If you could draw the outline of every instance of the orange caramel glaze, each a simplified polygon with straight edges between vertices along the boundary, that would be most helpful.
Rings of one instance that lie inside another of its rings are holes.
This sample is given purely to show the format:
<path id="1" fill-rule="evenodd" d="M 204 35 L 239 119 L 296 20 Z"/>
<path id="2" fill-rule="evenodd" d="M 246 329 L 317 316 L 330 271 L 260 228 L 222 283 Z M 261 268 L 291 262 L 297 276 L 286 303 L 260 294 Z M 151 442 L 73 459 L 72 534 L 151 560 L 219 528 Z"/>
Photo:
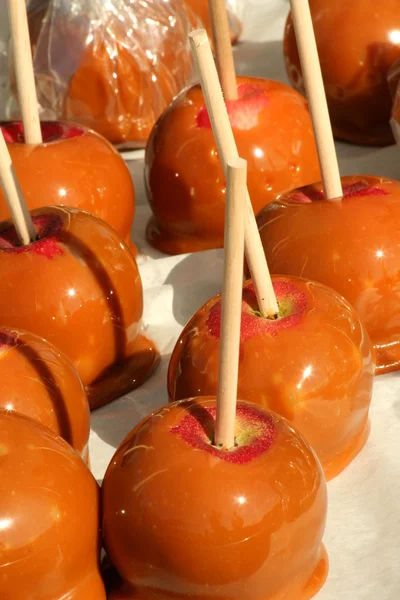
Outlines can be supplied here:
<path id="1" fill-rule="evenodd" d="M 399 22 L 399 7 L 398 0 L 339 0 L 335 2 L 328 0 L 310 0 L 310 4 L 319 56 L 333 130 L 335 137 L 352 143 L 370 145 L 388 145 L 393 143 L 393 137 L 389 124 L 391 105 L 391 98 L 387 81 L 387 73 L 394 61 L 400 57 Z M 305 93 L 292 18 L 290 13 L 286 25 L 284 37 L 284 50 L 287 72 L 295 88 L 301 92 Z"/>
<path id="2" fill-rule="evenodd" d="M 200 86 L 195 86 L 182 92 L 170 105 L 155 125 L 146 148 L 145 165 L 145 180 L 148 199 L 154 215 L 147 226 L 147 240 L 157 249 L 170 254 L 178 254 L 223 246 L 225 198 L 225 180 Z M 310 116 L 305 100 L 299 94 L 282 83 L 247 77 L 237 77 L 239 100 L 228 102 L 227 105 L 239 155 L 248 161 L 248 187 L 254 209 L 257 213 L 266 203 L 275 199 L 278 194 L 319 179 L 319 168 Z"/>
<path id="3" fill-rule="evenodd" d="M 238 395 L 245 400 L 256 403 L 287 418 L 313 447 L 321 462 L 327 479 L 331 479 L 344 469 L 365 444 L 369 431 L 368 416 L 372 393 L 374 366 L 372 345 L 355 311 L 338 294 L 322 285 L 299 278 L 273 276 L 273 283 L 280 310 L 279 319 L 266 319 L 259 316 L 255 291 L 250 281 L 245 284 L 243 294 L 239 367 Z M 220 349 L 221 296 L 216 296 L 199 309 L 185 327 L 171 356 L 168 375 L 168 390 L 172 402 L 195 394 L 200 395 L 216 394 L 218 386 L 218 368 Z"/>
<path id="4" fill-rule="evenodd" d="M 3 123 L 1 125 L 19 182 L 30 210 L 56 204 L 87 210 L 105 221 L 115 229 L 136 254 L 136 249 L 130 238 L 135 208 L 135 195 L 132 179 L 124 160 L 108 141 L 96 133 L 81 126 L 60 122 L 42 122 L 41 126 L 44 143 L 37 145 L 25 144 L 22 122 Z M 0 189 L 0 221 L 8 218 L 9 213 L 4 196 Z"/>
<path id="5" fill-rule="evenodd" d="M 100 536 L 99 519 L 99 491 L 97 483 L 86 466 L 69 445 L 46 428 L 23 416 L 0 410 L 0 469 L 1 483 L 0 506 L 1 537 L 0 548 L 0 587 L 2 600 L 64 600 L 68 598 L 75 600 L 105 600 L 106 596 L 99 568 Z"/>
<path id="6" fill-rule="evenodd" d="M 400 234 L 400 183 L 386 178 L 361 175 L 341 178 L 345 195 L 341 201 L 329 202 L 324 200 L 321 183 L 285 195 L 262 211 L 258 217 L 259 229 L 271 273 L 301 276 L 318 281 L 334 289 L 346 298 L 355 308 L 368 332 L 377 354 L 377 374 L 399 369 L 400 363 L 400 248 L 398 242 Z"/>
<path id="7" fill-rule="evenodd" d="M 40 239 L 26 247 L 15 246 L 15 231 L 8 220 L 0 224 L 0 326 L 9 326 L 28 330 L 49 340 L 67 356 L 75 367 L 87 389 L 91 408 L 107 403 L 139 385 L 153 372 L 159 361 L 159 355 L 152 342 L 141 334 L 141 321 L 143 309 L 143 294 L 141 280 L 134 257 L 122 240 L 107 224 L 88 213 L 71 208 L 49 207 L 31 212 Z"/>
<path id="8" fill-rule="evenodd" d="M 0 328 L 0 410 L 14 411 L 27 416 L 41 423 L 63 438 L 88 462 L 88 445 L 90 429 L 90 414 L 88 400 L 80 378 L 70 362 L 51 344 L 38 336 L 23 331 Z"/>
<path id="9" fill-rule="evenodd" d="M 103 531 L 107 552 L 125 582 L 110 594 L 110 600 L 141 600 L 189 598 L 200 600 L 309 600 L 324 583 L 328 567 L 326 553 L 322 545 L 327 506 L 326 485 L 321 467 L 310 447 L 283 418 L 252 405 L 239 401 L 236 420 L 236 447 L 229 451 L 211 446 L 215 416 L 215 397 L 201 397 L 166 406 L 146 418 L 125 438 L 110 463 L 103 484 Z"/>

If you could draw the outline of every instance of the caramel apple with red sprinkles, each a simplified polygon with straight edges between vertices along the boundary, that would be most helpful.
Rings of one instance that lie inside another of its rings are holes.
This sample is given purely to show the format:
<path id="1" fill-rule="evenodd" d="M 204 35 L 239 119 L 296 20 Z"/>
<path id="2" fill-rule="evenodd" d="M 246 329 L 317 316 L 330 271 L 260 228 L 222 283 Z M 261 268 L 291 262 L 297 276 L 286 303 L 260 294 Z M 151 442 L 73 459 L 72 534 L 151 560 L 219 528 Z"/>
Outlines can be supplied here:
<path id="1" fill-rule="evenodd" d="M 400 183 L 385 177 L 361 176 L 342 177 L 343 197 L 335 201 L 326 201 L 321 183 L 290 192 L 265 208 L 258 216 L 259 229 L 269 266 L 273 273 L 301 276 L 321 282 L 336 290 L 351 303 L 359 315 L 368 332 L 377 354 L 377 374 L 398 369 L 400 364 L 400 278 L 398 266 L 400 259 L 400 250 L 397 241 L 400 235 Z"/>
<path id="2" fill-rule="evenodd" d="M 299 278 L 274 276 L 273 284 L 279 307 L 279 313 L 275 319 L 262 317 L 258 311 L 255 293 L 251 282 L 247 282 L 243 288 L 241 322 L 238 397 L 274 411 L 291 421 L 318 454 L 328 480 L 342 471 L 364 446 L 369 432 L 368 414 L 372 395 L 374 371 L 374 354 L 369 338 L 354 309 L 335 292 L 322 285 Z M 218 359 L 220 346 L 221 298 L 217 296 L 209 301 L 195 313 L 182 332 L 171 356 L 168 374 L 169 398 L 173 401 L 193 396 L 215 394 L 218 381 Z"/>
<path id="3" fill-rule="evenodd" d="M 109 142 L 98 134 L 82 126 L 60 122 L 44 122 L 40 124 L 43 142 L 39 144 L 25 143 L 24 129 L 21 122 L 2 123 L 0 124 L 29 210 L 51 205 L 70 206 L 88 211 L 105 221 L 116 230 L 136 254 L 136 249 L 130 238 L 135 208 L 135 195 L 132 179 L 125 162 Z M 4 196 L 0 189 L 0 220 L 7 218 L 9 214 Z"/>
<path id="4" fill-rule="evenodd" d="M 99 488 L 94 478 L 77 453 L 64 441 L 47 428 L 24 416 L 0 409 L 0 471 L 1 483 L 0 506 L 1 539 L 0 550 L 0 587 L 2 600 L 25 600 L 32 598 L 43 600 L 106 600 L 106 595 L 99 568 L 100 542 L 100 517 Z"/>
<path id="5" fill-rule="evenodd" d="M 32 218 L 37 237 L 35 241 L 23 246 L 18 242 L 15 227 L 8 221 L 0 222 L 0 327 L 9 326 L 30 331 L 47 339 L 63 352 L 76 368 L 87 390 L 91 408 L 98 407 L 142 384 L 158 365 L 159 356 L 154 344 L 141 333 L 143 298 L 142 284 L 134 257 L 117 233 L 103 221 L 86 212 L 71 208 L 51 207 L 32 211 Z"/>
<path id="6" fill-rule="evenodd" d="M 80 378 L 70 362 L 49 342 L 31 333 L 13 329 L 1 328 L 0 333 L 0 410 L 14 411 L 27 416 L 41 423 L 63 438 L 88 462 L 88 445 L 90 429 L 90 416 L 88 400 Z"/>
<path id="7" fill-rule="evenodd" d="M 147 195 L 153 214 L 147 228 L 147 240 L 158 249 L 171 255 L 223 246 L 225 191 L 225 181 L 200 85 L 183 92 L 176 98 L 153 128 L 146 150 L 145 165 L 145 178 Z M 254 78 L 237 77 L 237 88 L 239 99 L 226 102 L 239 153 L 248 161 L 248 187 L 254 210 L 258 212 L 267 203 L 283 192 L 319 179 L 320 173 L 309 112 L 305 101 L 299 94 L 282 83 Z"/>

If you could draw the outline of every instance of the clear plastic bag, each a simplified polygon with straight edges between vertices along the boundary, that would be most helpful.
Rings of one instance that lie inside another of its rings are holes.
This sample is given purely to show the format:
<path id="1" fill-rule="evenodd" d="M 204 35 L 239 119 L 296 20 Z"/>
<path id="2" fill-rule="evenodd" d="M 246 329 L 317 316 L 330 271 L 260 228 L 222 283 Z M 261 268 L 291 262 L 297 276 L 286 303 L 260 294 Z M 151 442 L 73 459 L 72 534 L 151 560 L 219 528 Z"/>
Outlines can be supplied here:
<path id="1" fill-rule="evenodd" d="M 181 0 L 31 0 L 28 5 L 29 22 L 38 97 L 42 119 L 63 119 L 80 123 L 97 131 L 114 143 L 139 147 L 144 145 L 155 121 L 175 95 L 192 81 L 194 71 L 188 40 L 188 32 L 199 24 L 192 15 L 190 20 Z"/>

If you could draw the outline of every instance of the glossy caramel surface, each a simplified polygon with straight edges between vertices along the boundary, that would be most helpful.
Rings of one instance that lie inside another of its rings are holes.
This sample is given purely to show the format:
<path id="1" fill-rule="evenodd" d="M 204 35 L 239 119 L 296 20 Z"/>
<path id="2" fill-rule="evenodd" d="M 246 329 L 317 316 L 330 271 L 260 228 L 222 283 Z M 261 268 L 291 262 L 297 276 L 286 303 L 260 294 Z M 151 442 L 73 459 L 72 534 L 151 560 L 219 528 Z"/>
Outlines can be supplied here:
<path id="1" fill-rule="evenodd" d="M 41 423 L 63 438 L 81 455 L 84 460 L 88 462 L 88 447 L 90 428 L 90 414 L 88 400 L 80 378 L 70 362 L 52 344 L 33 334 L 21 331 L 1 328 L 0 333 L 0 410 L 14 411 L 27 416 Z"/>
<path id="2" fill-rule="evenodd" d="M 399 5 L 398 0 L 338 0 L 334 2 L 330 0 L 310 0 L 310 4 L 319 56 L 333 130 L 336 137 L 356 144 L 375 145 L 388 145 L 393 143 L 393 137 L 389 124 L 391 105 L 391 99 L 387 79 L 388 70 L 396 59 L 400 57 L 400 38 Z M 295 88 L 304 93 L 304 87 L 292 19 L 289 14 L 284 35 L 284 50 L 287 72 Z"/>
<path id="3" fill-rule="evenodd" d="M 1 532 L 0 555 L 0 591 L 3 600 L 105 600 L 106 596 L 98 565 L 100 549 L 99 514 L 99 491 L 96 481 L 77 454 L 62 440 L 56 437 L 47 429 L 24 417 L 0 410 L 1 439 L 0 444 L 0 516 Z"/>
<path id="4" fill-rule="evenodd" d="M 354 458 L 366 441 L 369 432 L 368 415 L 372 393 L 374 362 L 371 343 L 356 313 L 338 294 L 319 284 L 296 278 L 274 276 L 273 282 L 277 300 L 284 313 L 274 322 L 256 315 L 257 301 L 251 282 L 245 284 L 243 295 L 238 392 L 239 397 L 274 411 L 288 419 L 313 447 L 321 462 L 328 480 L 334 477 Z M 218 295 L 200 308 L 185 327 L 171 356 L 168 375 L 168 389 L 171 400 L 179 400 L 195 394 L 201 395 L 216 394 L 218 386 L 218 367 L 220 347 L 220 323 L 221 299 Z M 291 305 L 295 307 L 293 315 L 285 314 Z"/>
<path id="5" fill-rule="evenodd" d="M 346 195 L 341 201 L 331 202 L 323 200 L 322 187 L 320 183 L 286 196 L 265 208 L 258 217 L 260 232 L 271 273 L 301 276 L 321 282 L 342 294 L 355 308 L 367 330 L 377 353 L 377 374 L 397 369 L 400 365 L 400 248 L 398 242 L 400 234 L 400 183 L 390 179 L 367 176 L 342 177 L 342 182 Z M 316 201 L 305 201 L 310 194 Z"/>
<path id="6" fill-rule="evenodd" d="M 223 245 L 225 198 L 225 179 L 199 85 L 181 93 L 158 121 L 153 130 L 146 149 L 145 176 L 147 194 L 154 216 L 147 227 L 147 240 L 158 249 L 170 255 L 219 247 Z M 228 103 L 234 134 L 240 156 L 248 161 L 248 187 L 253 206 L 256 212 L 283 192 L 319 179 L 319 169 L 310 117 L 305 99 L 282 83 L 253 78 L 237 77 L 240 100 Z"/>
<path id="7" fill-rule="evenodd" d="M 2 123 L 2 130 L 6 132 L 6 139 L 16 141 L 7 144 L 20 185 L 30 210 L 47 206 L 60 205 L 69 206 L 89 211 L 112 226 L 133 249 L 130 237 L 135 208 L 135 195 L 132 179 L 125 162 L 109 142 L 93 131 L 63 123 L 42 122 L 42 132 L 44 143 L 37 146 L 23 143 L 23 129 L 20 122 L 6 124 Z M 0 188 L 0 221 L 9 218 L 9 212 L 3 193 Z M 72 137 L 64 137 L 68 128 L 72 131 Z"/>
<path id="8" fill-rule="evenodd" d="M 0 326 L 6 325 L 31 331 L 47 339 L 63 352 L 75 367 L 88 390 L 91 409 L 115 398 L 142 383 L 158 364 L 158 354 L 153 344 L 141 335 L 141 321 L 143 309 L 143 294 L 141 280 L 134 257 L 118 235 L 104 222 L 89 214 L 76 209 L 54 207 L 33 211 L 33 216 L 40 239 L 26 247 L 7 247 L 14 231 L 9 222 L 0 223 Z"/>
<path id="9" fill-rule="evenodd" d="M 245 403 L 239 403 L 237 417 L 237 448 L 227 452 L 210 446 L 215 416 L 215 397 L 194 399 L 164 407 L 140 423 L 124 440 L 111 461 L 103 483 L 103 531 L 107 551 L 126 583 L 111 593 L 110 600 L 185 598 L 221 600 L 305 600 L 311 598 L 323 584 L 327 571 L 327 558 L 322 543 L 326 514 L 326 485 L 321 468 L 311 448 L 282 418 Z"/>

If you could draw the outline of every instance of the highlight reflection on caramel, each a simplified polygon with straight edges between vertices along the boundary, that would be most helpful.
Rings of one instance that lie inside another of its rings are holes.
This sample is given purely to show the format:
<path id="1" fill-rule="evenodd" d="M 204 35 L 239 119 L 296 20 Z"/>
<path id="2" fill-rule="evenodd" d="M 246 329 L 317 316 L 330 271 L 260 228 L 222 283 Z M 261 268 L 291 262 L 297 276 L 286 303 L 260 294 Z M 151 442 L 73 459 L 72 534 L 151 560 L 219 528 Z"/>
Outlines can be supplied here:
<path id="1" fill-rule="evenodd" d="M 391 99 L 387 79 L 388 70 L 397 58 L 400 58 L 398 4 L 397 0 L 340 0 L 333 2 L 325 0 L 310 0 L 309 4 L 312 14 L 315 34 L 332 126 L 335 137 L 357 144 L 374 145 L 388 145 L 393 143 L 393 136 L 389 125 L 391 106 Z M 292 18 L 290 13 L 286 25 L 284 37 L 284 52 L 287 72 L 295 88 L 305 95 L 304 86 Z"/>
<path id="2" fill-rule="evenodd" d="M 236 448 L 230 451 L 218 450 L 210 445 L 215 417 L 215 396 L 172 404 L 149 416 L 132 431 L 117 450 L 107 471 L 103 484 L 103 531 L 107 552 L 124 580 L 121 586 L 111 592 L 110 600 L 147 600 L 183 597 L 201 600 L 208 597 L 218 600 L 271 600 L 277 598 L 308 600 L 321 588 L 327 574 L 327 558 L 322 542 L 327 507 L 326 486 L 320 465 L 309 445 L 281 417 L 240 401 L 237 410 Z"/>
<path id="3" fill-rule="evenodd" d="M 90 429 L 90 416 L 88 400 L 78 374 L 69 362 L 52 344 L 33 334 L 21 331 L 1 328 L 0 333 L 0 409 L 23 414 L 44 425 L 63 438 L 88 462 L 88 445 Z"/>
<path id="4" fill-rule="evenodd" d="M 130 238 L 135 208 L 135 194 L 131 176 L 125 162 L 109 142 L 94 132 L 83 127 L 60 122 L 42 122 L 41 126 L 44 143 L 35 146 L 24 143 L 23 127 L 21 122 L 0 123 L 21 188 L 30 210 L 51 205 L 69 206 L 88 211 L 105 221 L 115 229 L 136 254 L 136 250 Z M 8 219 L 9 213 L 3 193 L 0 188 L 0 220 Z"/>
<path id="5" fill-rule="evenodd" d="M 52 207 L 33 211 L 33 217 L 40 239 L 26 247 L 18 247 L 15 243 L 15 231 L 9 222 L 0 223 L 0 326 L 6 325 L 31 331 L 47 339 L 63 352 L 76 368 L 88 392 L 91 409 L 104 404 L 141 384 L 154 371 L 160 357 L 152 342 L 141 334 L 141 321 L 143 309 L 143 294 L 141 280 L 134 257 L 116 233 L 105 223 L 87 213 L 70 208 Z M 9 292 L 12 288 L 12 300 Z"/>
<path id="6" fill-rule="evenodd" d="M 355 311 L 338 294 L 322 285 L 302 279 L 274 276 L 273 283 L 281 313 L 277 320 L 262 318 L 257 312 L 257 301 L 251 281 L 245 284 L 243 295 L 239 368 L 238 395 L 243 399 L 274 411 L 291 421 L 317 453 L 328 480 L 342 471 L 364 446 L 369 432 L 368 416 L 372 393 L 374 369 L 374 358 L 370 341 Z M 203 395 L 216 394 L 218 387 L 218 368 L 220 348 L 221 299 L 218 295 L 201 307 L 187 324 L 178 340 L 171 357 L 168 374 L 168 390 L 171 401 L 179 400 L 197 394 Z"/>
<path id="7" fill-rule="evenodd" d="M 145 166 L 145 179 L 148 198 L 154 215 L 147 226 L 147 240 L 158 249 L 171 255 L 223 246 L 225 198 L 225 180 L 200 86 L 196 86 L 182 92 L 167 109 L 154 127 L 146 149 Z M 306 102 L 301 96 L 282 83 L 254 78 L 237 77 L 239 100 L 226 103 L 240 156 L 248 161 L 248 188 L 255 212 L 284 192 L 319 179 L 320 175 L 311 121 Z"/>
<path id="8" fill-rule="evenodd" d="M 69 445 L 46 428 L 23 416 L 0 410 L 0 427 L 1 431 L 0 452 L 1 491 L 0 498 L 1 539 L 0 550 L 0 587 L 2 600 L 25 600 L 30 597 L 42 600 L 64 600 L 69 597 L 78 600 L 105 600 L 106 596 L 99 568 L 100 538 L 99 531 L 99 491 L 96 481 L 82 461 Z"/>
<path id="9" fill-rule="evenodd" d="M 324 283 L 344 296 L 355 308 L 368 332 L 377 353 L 377 374 L 399 369 L 400 363 L 400 250 L 398 242 L 400 234 L 400 183 L 386 178 L 361 175 L 342 178 L 345 196 L 341 201 L 329 202 L 324 200 L 321 183 L 285 195 L 262 211 L 258 218 L 260 233 L 268 262 L 272 273 L 300 276 Z"/>

